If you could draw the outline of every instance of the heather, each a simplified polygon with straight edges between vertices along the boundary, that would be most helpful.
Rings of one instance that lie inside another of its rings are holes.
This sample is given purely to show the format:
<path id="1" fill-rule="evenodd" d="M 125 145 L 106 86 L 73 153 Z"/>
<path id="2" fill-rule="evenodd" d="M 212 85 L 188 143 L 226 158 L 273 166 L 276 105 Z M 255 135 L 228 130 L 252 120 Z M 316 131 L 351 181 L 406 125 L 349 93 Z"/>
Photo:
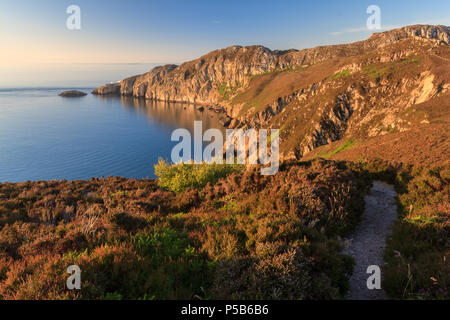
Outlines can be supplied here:
<path id="1" fill-rule="evenodd" d="M 395 185 L 397 192 L 398 219 L 394 227 L 391 237 L 387 239 L 387 248 L 385 252 L 385 258 L 386 264 L 384 268 L 385 276 L 383 287 L 392 298 L 405 299 L 438 299 L 449 300 L 448 290 L 450 282 L 449 264 L 450 242 L 450 163 L 432 167 L 426 167 L 418 165 L 406 165 L 378 159 L 361 163 L 357 165 L 374 179 L 383 180 Z"/>
<path id="2" fill-rule="evenodd" d="M 352 271 L 352 259 L 340 253 L 342 246 L 341 238 L 355 226 L 364 207 L 363 195 L 370 183 L 366 173 L 350 169 L 345 162 L 315 160 L 310 162 L 284 163 L 276 176 L 260 176 L 258 167 L 248 167 L 240 172 L 228 171 L 224 174 L 210 175 L 199 185 L 191 185 L 172 191 L 170 187 L 161 187 L 156 180 L 139 180 L 114 177 L 84 181 L 46 181 L 0 184 L 0 298 L 5 299 L 340 299 L 346 293 L 348 276 Z M 67 266 L 77 264 L 82 269 L 82 289 L 77 291 L 66 290 Z"/>

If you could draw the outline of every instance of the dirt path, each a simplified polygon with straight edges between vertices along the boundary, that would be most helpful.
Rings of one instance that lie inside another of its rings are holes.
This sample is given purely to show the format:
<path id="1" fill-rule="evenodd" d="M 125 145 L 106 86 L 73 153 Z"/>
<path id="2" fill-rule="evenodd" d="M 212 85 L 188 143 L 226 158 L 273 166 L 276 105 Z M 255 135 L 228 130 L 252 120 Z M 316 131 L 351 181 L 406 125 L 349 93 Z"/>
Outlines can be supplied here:
<path id="1" fill-rule="evenodd" d="M 345 299 L 358 300 L 365 300 L 388 299 L 383 289 L 377 290 L 378 289 L 370 290 L 367 287 L 367 279 L 372 275 L 366 273 L 368 265 L 378 265 L 381 269 L 381 275 L 383 278 L 384 252 L 386 239 L 391 232 L 392 226 L 397 217 L 397 210 L 395 198 L 396 194 L 393 186 L 377 181 L 375 181 L 369 194 L 365 198 L 365 210 L 363 214 L 362 219 L 352 234 L 346 240 L 346 247 L 343 252 L 354 257 L 355 261 L 355 268 L 353 274 L 350 279 L 350 289 Z"/>

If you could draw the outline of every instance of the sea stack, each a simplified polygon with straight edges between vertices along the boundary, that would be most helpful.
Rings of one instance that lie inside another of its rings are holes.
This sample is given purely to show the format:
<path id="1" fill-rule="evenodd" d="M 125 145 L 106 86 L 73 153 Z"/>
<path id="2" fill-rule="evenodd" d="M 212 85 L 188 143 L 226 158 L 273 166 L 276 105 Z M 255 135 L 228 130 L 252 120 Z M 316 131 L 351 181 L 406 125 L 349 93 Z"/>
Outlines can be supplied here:
<path id="1" fill-rule="evenodd" d="M 86 96 L 87 94 L 81 91 L 75 90 L 68 90 L 60 93 L 59 96 L 66 97 L 77 97 Z"/>

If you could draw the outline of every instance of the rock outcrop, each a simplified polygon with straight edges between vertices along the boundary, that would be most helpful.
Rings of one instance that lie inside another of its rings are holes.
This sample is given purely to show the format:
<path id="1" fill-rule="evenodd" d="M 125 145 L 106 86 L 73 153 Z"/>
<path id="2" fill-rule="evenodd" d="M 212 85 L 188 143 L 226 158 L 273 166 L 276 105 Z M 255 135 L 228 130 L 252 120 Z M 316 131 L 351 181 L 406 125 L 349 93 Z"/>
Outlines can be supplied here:
<path id="1" fill-rule="evenodd" d="M 395 130 L 404 131 L 410 125 L 408 121 L 400 119 L 400 114 L 413 105 L 423 103 L 448 91 L 450 74 L 448 53 L 440 54 L 439 48 L 448 48 L 450 41 L 450 27 L 444 26 L 414 25 L 374 34 L 366 40 L 349 44 L 325 46 L 301 50 L 274 51 L 262 46 L 234 46 L 211 52 L 197 59 L 178 65 L 159 66 L 144 74 L 130 77 L 119 82 L 105 85 L 92 92 L 101 95 L 115 94 L 171 102 L 184 102 L 203 106 L 221 114 L 223 125 L 229 127 L 273 127 L 282 128 L 280 138 L 288 142 L 282 145 L 282 152 L 299 158 L 316 148 L 351 135 L 376 136 Z"/>
<path id="2" fill-rule="evenodd" d="M 373 34 L 368 40 L 342 45 L 324 46 L 308 49 L 300 50 L 273 51 L 262 46 L 234 46 L 211 52 L 195 60 L 178 65 L 169 65 L 157 67 L 147 73 L 125 79 L 117 83 L 105 85 L 93 91 L 94 94 L 120 94 L 157 100 L 195 103 L 215 105 L 221 102 L 220 95 L 217 91 L 220 85 L 237 86 L 245 86 L 248 82 L 250 77 L 279 69 L 294 68 L 316 64 L 335 57 L 355 56 L 367 51 L 383 47 L 394 42 L 413 37 L 431 40 L 446 44 L 450 44 L 450 27 L 441 26 L 415 25 L 385 32 Z"/>
<path id="3" fill-rule="evenodd" d="M 104 95 L 120 95 L 121 93 L 121 82 L 116 82 L 118 83 L 114 83 L 106 84 L 92 91 L 93 94 Z"/>
<path id="4" fill-rule="evenodd" d="M 87 94 L 81 91 L 75 90 L 68 90 L 60 93 L 59 96 L 66 97 L 77 97 L 86 96 Z"/>

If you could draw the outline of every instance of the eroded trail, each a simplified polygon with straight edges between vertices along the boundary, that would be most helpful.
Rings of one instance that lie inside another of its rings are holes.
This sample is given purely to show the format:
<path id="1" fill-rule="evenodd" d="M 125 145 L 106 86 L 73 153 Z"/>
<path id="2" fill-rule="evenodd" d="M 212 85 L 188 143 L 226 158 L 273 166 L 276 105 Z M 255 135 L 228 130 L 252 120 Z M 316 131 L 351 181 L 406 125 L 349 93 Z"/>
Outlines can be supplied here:
<path id="1" fill-rule="evenodd" d="M 397 217 L 397 210 L 395 198 L 396 194 L 393 186 L 377 181 L 375 181 L 370 192 L 365 198 L 365 209 L 361 221 L 353 232 L 346 241 L 346 247 L 343 252 L 354 257 L 355 261 L 355 266 L 354 271 L 350 279 L 350 287 L 346 298 L 353 300 L 366 300 L 386 299 L 387 297 L 383 289 L 368 290 L 367 286 L 367 280 L 370 275 L 366 273 L 369 265 L 378 265 L 381 269 L 381 275 L 383 278 L 383 269 L 384 261 L 383 257 L 386 243 L 386 239 L 391 232 L 393 224 Z"/>

